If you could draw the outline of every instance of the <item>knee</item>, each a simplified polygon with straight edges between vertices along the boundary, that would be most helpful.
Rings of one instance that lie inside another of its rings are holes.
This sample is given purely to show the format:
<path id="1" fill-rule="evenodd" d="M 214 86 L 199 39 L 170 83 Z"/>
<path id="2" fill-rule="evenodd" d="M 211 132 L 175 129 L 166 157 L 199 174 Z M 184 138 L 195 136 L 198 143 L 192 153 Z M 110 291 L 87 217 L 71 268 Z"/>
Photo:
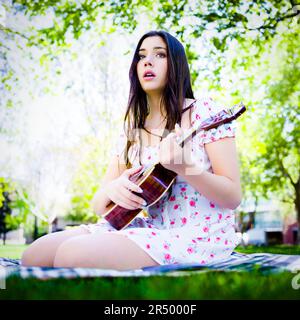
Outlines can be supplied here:
<path id="1" fill-rule="evenodd" d="M 53 266 L 56 267 L 60 267 L 67 268 L 76 267 L 80 267 L 80 263 L 76 249 L 76 247 L 73 243 L 73 239 L 71 239 L 64 241 L 58 248 L 54 257 Z"/>
<path id="2" fill-rule="evenodd" d="M 34 241 L 36 242 L 31 243 L 27 249 L 23 252 L 21 259 L 21 265 L 24 266 L 33 266 L 37 265 L 37 257 L 39 256 L 38 252 L 38 248 L 39 246 L 37 242 L 38 240 Z"/>
<path id="3" fill-rule="evenodd" d="M 31 244 L 29 246 L 23 253 L 21 259 L 21 265 L 24 266 L 49 266 L 49 262 L 44 260 L 46 259 L 45 258 L 43 253 L 45 249 L 43 243 L 44 241 L 43 237 L 36 240 Z"/>
<path id="4" fill-rule="evenodd" d="M 32 265 L 32 261 L 31 246 L 29 246 L 22 254 L 21 261 L 21 265 L 24 266 L 28 266 Z"/>

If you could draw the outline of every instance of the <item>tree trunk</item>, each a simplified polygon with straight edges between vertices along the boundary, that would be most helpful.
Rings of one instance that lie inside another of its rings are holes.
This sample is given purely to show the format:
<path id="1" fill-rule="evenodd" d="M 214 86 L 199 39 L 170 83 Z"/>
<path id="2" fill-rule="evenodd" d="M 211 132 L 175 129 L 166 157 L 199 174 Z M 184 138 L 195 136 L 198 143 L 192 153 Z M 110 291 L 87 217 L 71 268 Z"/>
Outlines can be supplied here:
<path id="1" fill-rule="evenodd" d="M 33 236 L 33 240 L 36 240 L 38 237 L 38 229 L 37 222 L 37 218 L 35 215 L 34 220 L 34 227 Z"/>

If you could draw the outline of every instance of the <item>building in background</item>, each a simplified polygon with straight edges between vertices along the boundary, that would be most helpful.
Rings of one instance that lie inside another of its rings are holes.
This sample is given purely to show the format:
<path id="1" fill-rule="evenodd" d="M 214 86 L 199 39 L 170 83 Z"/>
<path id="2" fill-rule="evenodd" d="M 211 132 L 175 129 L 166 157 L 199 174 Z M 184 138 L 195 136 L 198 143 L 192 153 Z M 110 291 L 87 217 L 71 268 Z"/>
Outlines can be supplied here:
<path id="1" fill-rule="evenodd" d="M 296 221 L 296 216 L 294 212 L 284 216 L 277 202 L 276 201 L 268 200 L 259 200 L 256 205 L 254 201 L 247 201 L 240 206 L 236 212 L 237 231 L 242 232 L 242 243 L 246 245 L 264 245 L 287 244 L 296 244 L 298 225 Z"/>

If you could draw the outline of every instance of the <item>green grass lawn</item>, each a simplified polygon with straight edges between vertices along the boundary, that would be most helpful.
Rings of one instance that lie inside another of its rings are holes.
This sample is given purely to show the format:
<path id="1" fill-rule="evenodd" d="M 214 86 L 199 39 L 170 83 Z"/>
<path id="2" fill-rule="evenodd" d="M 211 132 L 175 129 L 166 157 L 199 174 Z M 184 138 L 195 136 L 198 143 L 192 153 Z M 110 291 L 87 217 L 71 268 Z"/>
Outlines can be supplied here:
<path id="1" fill-rule="evenodd" d="M 14 277 L 7 279 L 6 284 L 6 290 L 0 290 L 0 299 L 105 299 L 217 299 L 300 299 L 300 289 L 296 290 L 292 288 L 291 282 L 295 274 L 286 272 L 278 274 L 263 274 L 258 271 L 248 272 L 231 272 L 210 271 L 202 273 L 197 273 L 190 276 L 182 277 L 177 277 L 155 276 L 147 278 L 106 278 L 84 279 L 61 279 L 42 281 L 35 279 L 28 279 L 24 280 Z M 261 252 L 266 252 L 288 254 L 300 254 L 300 246 L 286 246 L 261 247 L 250 246 L 245 248 L 238 247 L 237 251 L 246 253 Z M 19 258 L 26 246 L 16 246 L 8 245 L 6 246 L 0 246 L 0 256 L 3 257 Z"/>
<path id="2" fill-rule="evenodd" d="M 4 257 L 8 258 L 17 259 L 21 258 L 21 256 L 23 252 L 28 246 L 29 245 L 0 245 L 0 257 Z"/>

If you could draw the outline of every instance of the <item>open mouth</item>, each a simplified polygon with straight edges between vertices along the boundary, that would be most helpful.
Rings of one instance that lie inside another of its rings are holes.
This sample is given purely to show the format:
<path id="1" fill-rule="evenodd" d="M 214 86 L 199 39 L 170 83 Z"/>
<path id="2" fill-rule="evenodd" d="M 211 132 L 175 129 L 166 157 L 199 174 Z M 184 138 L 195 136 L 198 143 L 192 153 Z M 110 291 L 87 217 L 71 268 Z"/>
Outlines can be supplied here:
<path id="1" fill-rule="evenodd" d="M 150 71 L 146 71 L 143 76 L 143 77 L 145 80 L 149 80 L 154 78 L 157 76 L 153 73 L 155 72 Z"/>

